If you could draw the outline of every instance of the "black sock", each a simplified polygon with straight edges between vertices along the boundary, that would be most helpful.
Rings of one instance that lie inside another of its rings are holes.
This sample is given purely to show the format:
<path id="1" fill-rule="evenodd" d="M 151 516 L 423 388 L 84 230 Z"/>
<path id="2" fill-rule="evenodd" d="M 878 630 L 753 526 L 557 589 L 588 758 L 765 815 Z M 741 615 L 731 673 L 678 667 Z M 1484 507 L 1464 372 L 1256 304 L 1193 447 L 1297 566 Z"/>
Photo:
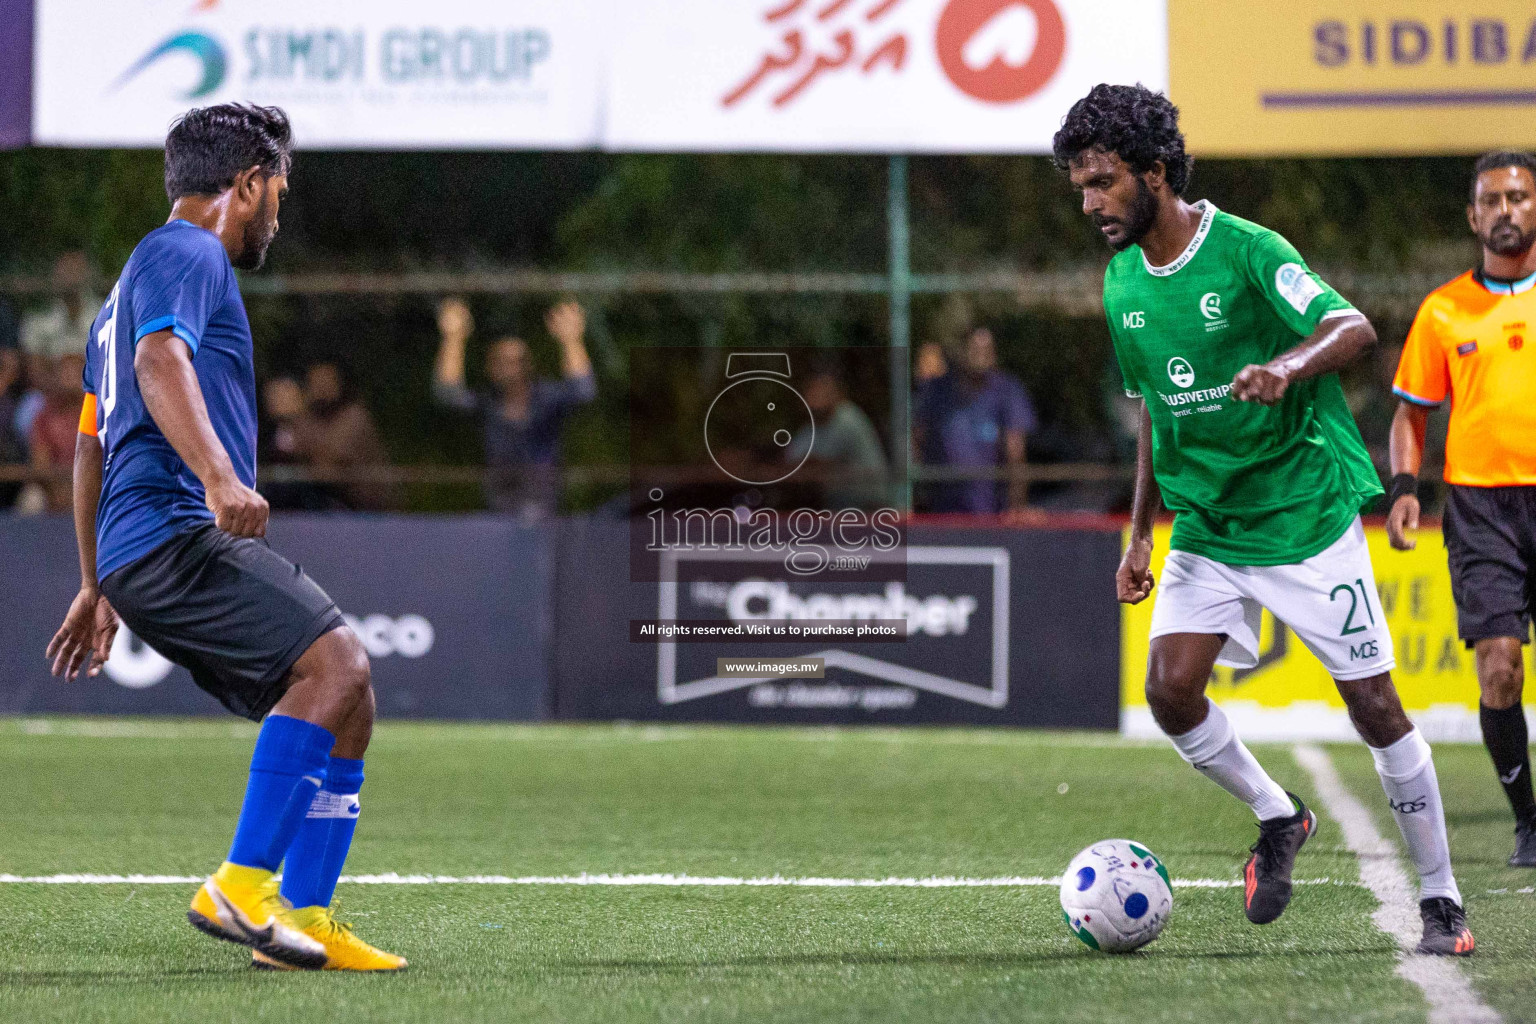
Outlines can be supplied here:
<path id="1" fill-rule="evenodd" d="M 1483 738 L 1517 821 L 1530 822 L 1536 819 L 1536 802 L 1531 781 L 1527 725 L 1522 705 L 1518 703 L 1507 709 L 1493 709 L 1480 704 L 1480 721 Z"/>

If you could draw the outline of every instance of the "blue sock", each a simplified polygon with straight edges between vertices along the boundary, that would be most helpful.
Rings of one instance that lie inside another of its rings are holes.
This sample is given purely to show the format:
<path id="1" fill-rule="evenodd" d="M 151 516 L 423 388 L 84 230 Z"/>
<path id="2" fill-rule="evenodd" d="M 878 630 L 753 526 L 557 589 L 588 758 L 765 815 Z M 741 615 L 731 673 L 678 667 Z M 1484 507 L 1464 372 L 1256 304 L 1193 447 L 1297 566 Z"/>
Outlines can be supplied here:
<path id="1" fill-rule="evenodd" d="M 364 779 L 364 761 L 331 756 L 326 772 L 325 783 L 313 799 L 286 856 L 281 891 L 294 907 L 329 906 L 351 844 L 360 810 L 358 795 Z"/>
<path id="2" fill-rule="evenodd" d="M 276 871 L 322 781 L 334 737 L 328 730 L 303 720 L 280 715 L 269 715 L 264 721 L 254 750 L 247 789 L 228 860 L 233 864 Z"/>

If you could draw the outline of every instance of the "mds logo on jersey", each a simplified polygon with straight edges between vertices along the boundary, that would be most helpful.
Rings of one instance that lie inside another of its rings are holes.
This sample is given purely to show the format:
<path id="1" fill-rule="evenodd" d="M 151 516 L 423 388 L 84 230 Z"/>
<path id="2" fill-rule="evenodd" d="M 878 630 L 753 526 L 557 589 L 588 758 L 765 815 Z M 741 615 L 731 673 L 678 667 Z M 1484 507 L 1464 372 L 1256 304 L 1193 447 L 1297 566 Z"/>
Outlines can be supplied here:
<path id="1" fill-rule="evenodd" d="M 1144 310 L 1122 313 L 1122 318 L 1123 328 L 1130 329 L 1140 328 L 1145 326 L 1145 317 Z"/>

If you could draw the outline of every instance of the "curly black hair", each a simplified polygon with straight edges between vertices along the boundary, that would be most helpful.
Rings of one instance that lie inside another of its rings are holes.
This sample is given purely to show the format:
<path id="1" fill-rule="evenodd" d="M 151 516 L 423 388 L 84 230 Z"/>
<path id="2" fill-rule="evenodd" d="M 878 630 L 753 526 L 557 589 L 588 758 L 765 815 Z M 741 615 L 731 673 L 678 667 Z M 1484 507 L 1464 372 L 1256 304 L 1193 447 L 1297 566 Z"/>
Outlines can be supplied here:
<path id="1" fill-rule="evenodd" d="M 1469 189 L 1469 203 L 1476 203 L 1477 182 L 1480 175 L 1487 171 L 1516 167 L 1525 169 L 1536 178 L 1536 158 L 1531 153 L 1515 151 L 1498 151 L 1485 154 L 1476 161 Z"/>
<path id="2" fill-rule="evenodd" d="M 1155 162 L 1162 161 L 1166 169 L 1166 181 L 1176 195 L 1184 194 L 1193 166 L 1193 159 L 1185 152 L 1185 141 L 1178 125 L 1178 110 L 1167 97 L 1142 86 L 1099 84 L 1073 105 L 1053 139 L 1054 163 L 1063 172 L 1083 152 L 1094 148 L 1117 154 L 1139 174 L 1150 170 Z"/>

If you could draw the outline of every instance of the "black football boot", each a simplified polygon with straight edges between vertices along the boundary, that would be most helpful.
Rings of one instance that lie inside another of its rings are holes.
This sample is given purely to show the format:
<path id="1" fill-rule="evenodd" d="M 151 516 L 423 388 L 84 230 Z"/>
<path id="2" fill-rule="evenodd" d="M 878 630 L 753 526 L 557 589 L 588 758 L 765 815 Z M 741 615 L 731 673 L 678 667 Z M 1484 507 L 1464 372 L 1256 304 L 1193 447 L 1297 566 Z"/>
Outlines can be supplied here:
<path id="1" fill-rule="evenodd" d="M 1260 821 L 1260 837 L 1251 849 L 1251 856 L 1244 867 L 1245 912 L 1249 921 L 1256 924 L 1267 924 L 1279 919 L 1292 897 L 1292 873 L 1297 854 L 1306 841 L 1317 831 L 1318 818 L 1296 795 L 1287 793 L 1297 809 L 1293 816 Z"/>
<path id="2" fill-rule="evenodd" d="M 1443 897 L 1434 897 L 1420 901 L 1421 917 L 1423 921 L 1423 935 L 1416 948 L 1417 953 L 1444 956 L 1470 956 L 1476 945 L 1471 932 L 1466 926 L 1463 908 L 1450 899 Z"/>

